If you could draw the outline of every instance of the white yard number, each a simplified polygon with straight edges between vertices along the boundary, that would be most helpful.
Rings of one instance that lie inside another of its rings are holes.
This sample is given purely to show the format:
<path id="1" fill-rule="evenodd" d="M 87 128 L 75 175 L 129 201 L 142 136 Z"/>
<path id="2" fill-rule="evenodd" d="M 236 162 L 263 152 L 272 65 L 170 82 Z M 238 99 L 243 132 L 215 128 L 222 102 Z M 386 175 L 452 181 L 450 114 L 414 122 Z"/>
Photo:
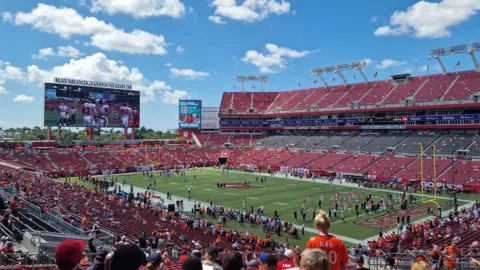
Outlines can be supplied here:
<path id="1" fill-rule="evenodd" d="M 337 260 L 337 253 L 334 251 L 329 251 L 328 254 L 328 259 L 330 264 L 336 264 Z"/>

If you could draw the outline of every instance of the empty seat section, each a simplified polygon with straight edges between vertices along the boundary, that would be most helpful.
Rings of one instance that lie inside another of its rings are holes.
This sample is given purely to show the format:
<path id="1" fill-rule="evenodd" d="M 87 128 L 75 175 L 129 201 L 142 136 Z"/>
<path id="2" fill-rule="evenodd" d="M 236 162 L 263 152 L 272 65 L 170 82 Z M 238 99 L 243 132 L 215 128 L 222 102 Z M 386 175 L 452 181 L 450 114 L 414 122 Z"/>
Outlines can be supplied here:
<path id="1" fill-rule="evenodd" d="M 233 108 L 236 112 L 247 112 L 249 108 L 250 110 L 251 104 L 251 99 L 252 93 L 234 93 L 234 97 L 232 106 Z"/>
<path id="2" fill-rule="evenodd" d="M 374 105 L 380 103 L 385 97 L 393 87 L 393 86 L 390 81 L 381 81 L 379 82 L 375 82 L 375 84 L 368 94 L 363 97 L 360 102 L 361 105 Z"/>
<path id="3" fill-rule="evenodd" d="M 433 75 L 428 77 L 428 82 L 420 90 L 415 97 L 416 101 L 422 102 L 439 100 L 451 84 L 454 79 L 456 75 L 452 74 L 441 74 L 439 75 Z"/>
<path id="4" fill-rule="evenodd" d="M 366 152 L 379 153 L 383 152 L 386 148 L 391 147 L 393 147 L 402 141 L 406 136 L 407 135 L 399 134 L 392 134 L 388 135 L 382 135 L 378 137 L 363 147 L 362 147 L 361 151 Z"/>
<path id="5" fill-rule="evenodd" d="M 448 155 L 452 154 L 458 150 L 462 150 L 466 148 L 470 144 L 474 138 L 474 136 L 470 134 L 465 134 L 455 135 L 442 135 L 440 139 L 434 144 L 436 148 L 436 153 L 442 155 L 440 154 Z M 426 152 L 427 154 L 432 155 L 434 149 L 432 145 Z"/>
<path id="6" fill-rule="evenodd" d="M 233 146 L 249 146 L 250 144 L 250 135 L 231 135 L 230 138 L 230 144 Z"/>
<path id="7" fill-rule="evenodd" d="M 353 155 L 352 157 L 345 159 L 344 159 L 331 168 L 332 171 L 343 173 L 355 173 L 366 167 L 377 159 L 377 157 L 373 156 L 372 156 Z"/>
<path id="8" fill-rule="evenodd" d="M 328 153 L 313 161 L 312 164 L 311 168 L 313 169 L 322 170 L 330 170 L 331 167 L 345 159 L 350 157 L 352 156 L 351 154 L 333 153 Z"/>
<path id="9" fill-rule="evenodd" d="M 231 107 L 232 103 L 232 97 L 233 93 L 229 92 L 224 92 L 222 96 L 222 98 L 220 108 L 221 111 L 225 111 L 229 109 Z"/>
<path id="10" fill-rule="evenodd" d="M 311 92 L 306 90 L 298 90 L 300 91 L 295 91 L 296 93 L 296 95 L 294 96 L 289 100 L 282 106 L 282 110 L 292 110 L 309 95 L 311 94 Z"/>
<path id="11" fill-rule="evenodd" d="M 368 175 L 372 175 L 384 177 L 395 177 L 397 172 L 408 167 L 406 166 L 416 158 L 414 157 L 404 157 L 386 156 L 379 159 L 361 171 L 362 174 L 367 173 Z"/>
<path id="12" fill-rule="evenodd" d="M 425 149 L 434 142 L 438 137 L 439 136 L 433 135 L 414 135 L 407 138 L 398 145 L 397 145 L 395 149 L 396 153 L 418 154 L 420 153 L 421 145 L 423 146 L 423 150 L 427 150 Z"/>
<path id="13" fill-rule="evenodd" d="M 275 153 L 269 158 L 268 163 L 269 165 L 278 166 L 292 166 L 289 161 L 291 159 L 299 155 L 301 153 L 295 152 L 285 151 L 281 151 L 276 153 Z"/>
<path id="14" fill-rule="evenodd" d="M 272 104 L 276 97 L 277 97 L 278 93 L 274 92 L 271 93 L 267 92 L 260 92 L 258 93 L 254 92 L 253 94 L 252 92 L 253 98 L 253 107 L 256 111 L 261 112 L 262 112 L 266 111 L 268 107 Z"/>
<path id="15" fill-rule="evenodd" d="M 341 85 L 343 86 L 337 86 L 331 87 L 327 90 L 329 91 L 322 100 L 318 103 L 316 105 L 317 108 L 331 107 L 332 106 L 352 87 L 348 86 L 345 86 Z"/>
<path id="16" fill-rule="evenodd" d="M 346 95 L 337 102 L 334 107 L 345 107 L 356 101 L 359 101 L 366 92 L 370 89 L 371 89 L 373 85 L 368 83 L 360 83 L 354 85 L 347 95 Z"/>
<path id="17" fill-rule="evenodd" d="M 468 185 L 480 185 L 480 162 L 476 161 L 468 160 L 457 160 L 453 166 L 443 175 L 442 175 L 441 179 L 437 180 L 443 183 L 450 183 Z"/>
<path id="18" fill-rule="evenodd" d="M 415 92 L 422 84 L 425 80 L 425 78 L 412 78 L 410 82 L 401 84 L 398 85 L 382 103 L 383 104 L 393 104 L 400 103 L 404 102 L 406 98 L 413 96 Z"/>
<path id="19" fill-rule="evenodd" d="M 268 111 L 272 111 L 278 109 L 282 110 L 282 105 L 288 101 L 288 100 L 294 96 L 295 96 L 298 91 L 288 91 L 284 92 L 280 92 L 273 103 L 268 107 Z"/>
<path id="20" fill-rule="evenodd" d="M 421 180 L 421 160 L 417 159 L 403 171 L 400 174 L 402 178 L 414 180 Z M 433 163 L 434 165 L 433 159 L 429 158 L 423 158 L 423 179 L 427 181 L 432 181 L 434 177 L 434 169 Z M 436 165 L 436 172 L 437 179 L 441 179 L 438 176 L 452 164 L 452 160 L 444 159 L 438 159 L 435 161 Z"/>
<path id="21" fill-rule="evenodd" d="M 328 136 L 310 136 L 312 137 L 308 137 L 301 141 L 297 142 L 295 148 L 298 148 L 308 150 L 314 149 L 314 148 L 317 144 L 319 144 L 323 141 L 328 139 Z M 315 148 L 316 149 L 318 149 L 319 148 Z"/>
<path id="22" fill-rule="evenodd" d="M 476 92 L 480 92 L 480 72 L 472 71 L 465 72 L 459 73 L 459 77 L 452 87 L 445 96 L 443 100 L 456 100 L 469 99 L 472 94 Z"/>
<path id="23" fill-rule="evenodd" d="M 321 156 L 325 154 L 321 153 L 303 152 L 300 152 L 300 154 L 296 156 L 289 160 L 289 166 L 293 167 L 294 168 L 310 168 L 309 162 L 310 163 Z"/>
<path id="24" fill-rule="evenodd" d="M 255 141 L 254 145 L 256 146 L 263 147 L 268 147 L 275 146 L 282 141 L 284 136 L 271 136 L 269 137 L 263 138 L 256 141 Z"/>
<path id="25" fill-rule="evenodd" d="M 312 93 L 311 94 L 311 95 L 304 99 L 301 103 L 297 105 L 296 109 L 303 110 L 308 109 L 308 108 L 313 106 L 321 100 L 325 95 L 327 90 L 325 89 L 327 88 L 314 88 L 316 89 L 310 90 L 314 92 Z"/>
<path id="26" fill-rule="evenodd" d="M 226 143 L 228 142 L 229 136 L 230 135 L 223 135 L 219 134 L 211 133 L 209 137 L 208 144 L 208 146 L 222 146 Z"/>
<path id="27" fill-rule="evenodd" d="M 339 146 L 338 150 L 351 151 L 359 151 L 361 148 L 363 146 L 376 138 L 376 136 L 372 135 L 363 135 L 359 135 L 351 138 L 343 142 Z"/>

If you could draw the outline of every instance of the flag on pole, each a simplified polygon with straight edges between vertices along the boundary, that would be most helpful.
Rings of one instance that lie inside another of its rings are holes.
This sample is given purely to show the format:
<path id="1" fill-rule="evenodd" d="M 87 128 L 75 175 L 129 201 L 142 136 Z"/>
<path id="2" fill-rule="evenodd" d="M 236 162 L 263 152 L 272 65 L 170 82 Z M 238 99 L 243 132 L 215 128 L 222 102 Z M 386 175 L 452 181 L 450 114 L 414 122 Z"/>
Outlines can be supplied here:
<path id="1" fill-rule="evenodd" d="M 332 81 L 335 82 L 336 78 L 334 77 Z"/>
<path id="2" fill-rule="evenodd" d="M 460 66 L 460 61 L 458 61 L 454 67 L 455 68 L 459 66 Z"/>
<path id="3" fill-rule="evenodd" d="M 354 81 L 356 79 L 356 75 L 354 75 Z"/>
<path id="4" fill-rule="evenodd" d="M 298 81 L 298 86 L 301 87 L 301 83 L 299 82 Z"/>
<path id="5" fill-rule="evenodd" d="M 255 89 L 256 89 L 255 85 L 252 85 L 252 88 Z"/>
<path id="6" fill-rule="evenodd" d="M 234 84 L 233 88 L 236 90 L 236 86 Z"/>
<path id="7" fill-rule="evenodd" d="M 313 83 L 316 84 L 317 84 L 318 80 L 314 80 Z"/>
<path id="8" fill-rule="evenodd" d="M 378 72 L 375 72 L 374 77 L 373 75 L 374 78 L 378 76 Z"/>

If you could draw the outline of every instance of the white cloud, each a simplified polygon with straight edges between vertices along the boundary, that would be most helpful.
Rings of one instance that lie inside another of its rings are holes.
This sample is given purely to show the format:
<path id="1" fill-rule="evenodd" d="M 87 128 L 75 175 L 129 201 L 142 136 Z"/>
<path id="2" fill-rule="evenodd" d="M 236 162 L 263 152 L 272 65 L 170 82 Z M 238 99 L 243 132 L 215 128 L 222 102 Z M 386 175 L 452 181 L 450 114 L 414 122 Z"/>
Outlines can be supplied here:
<path id="1" fill-rule="evenodd" d="M 366 59 L 364 59 L 364 60 L 366 64 L 366 65 L 370 65 L 373 61 L 372 59 L 368 58 Z"/>
<path id="2" fill-rule="evenodd" d="M 170 67 L 172 66 L 172 63 L 165 63 L 165 66 Z"/>
<path id="3" fill-rule="evenodd" d="M 154 16 L 167 16 L 175 18 L 179 18 L 184 16 L 186 12 L 185 5 L 179 0 L 92 0 L 91 12 L 105 12 L 111 15 L 118 13 L 123 13 L 138 18 L 142 18 Z"/>
<path id="4" fill-rule="evenodd" d="M 418 38 L 438 38 L 451 36 L 450 28 L 463 22 L 475 15 L 480 8 L 480 1 L 476 0 L 445 0 L 438 2 L 427 2 L 422 0 L 411 6 L 405 11 L 396 10 L 390 18 L 389 25 L 379 27 L 373 34 L 377 36 L 391 36 L 412 35 Z"/>
<path id="5" fill-rule="evenodd" d="M 174 90 L 172 91 L 164 91 L 162 99 L 162 102 L 166 104 L 178 104 L 179 99 L 187 99 L 191 98 L 186 91 L 180 90 Z"/>
<path id="6" fill-rule="evenodd" d="M 282 15 L 289 12 L 291 7 L 290 3 L 284 0 L 244 0 L 242 4 L 237 4 L 237 0 L 213 0 L 211 7 L 215 8 L 214 16 L 210 16 L 209 20 L 216 22 L 217 21 L 221 22 L 221 20 L 214 17 L 227 18 L 238 21 L 251 22 L 260 21 L 266 18 L 270 14 Z"/>
<path id="7" fill-rule="evenodd" d="M 170 68 L 171 76 L 177 78 L 183 78 L 189 80 L 202 80 L 206 77 L 210 75 L 208 72 L 195 71 L 191 69 L 184 69 Z"/>
<path id="8" fill-rule="evenodd" d="M 48 60 L 48 57 L 56 55 L 52 48 L 48 47 L 47 48 L 43 48 L 39 50 L 38 54 L 31 55 L 33 59 Z"/>
<path id="9" fill-rule="evenodd" d="M 77 58 L 83 55 L 79 50 L 71 46 L 59 46 L 58 48 L 58 52 L 57 54 L 62 57 L 66 57 Z"/>
<path id="10" fill-rule="evenodd" d="M 8 94 L 8 92 L 4 87 L 0 85 L 0 94 Z"/>
<path id="11" fill-rule="evenodd" d="M 380 62 L 380 64 L 375 65 L 375 68 L 380 69 L 384 69 L 396 66 L 406 65 L 408 63 L 404 61 L 400 61 L 391 59 L 385 59 Z"/>
<path id="12" fill-rule="evenodd" d="M 0 61 L 0 94 L 7 94 L 9 93 L 5 87 L 4 88 L 4 84 L 8 81 L 14 81 L 23 82 L 24 77 L 25 79 L 25 74 L 20 68 L 12 66 L 11 63 L 7 62 Z"/>
<path id="13" fill-rule="evenodd" d="M 11 13 L 9 12 L 4 12 L 2 15 L 3 21 L 8 22 L 13 22 L 13 17 Z"/>
<path id="14" fill-rule="evenodd" d="M 83 55 L 79 50 L 71 46 L 59 46 L 57 52 L 56 52 L 51 48 L 49 47 L 40 49 L 38 53 L 38 54 L 31 55 L 33 59 L 46 60 L 47 60 L 52 56 L 69 57 L 73 58 L 77 58 Z"/>
<path id="15" fill-rule="evenodd" d="M 30 103 L 34 101 L 35 100 L 32 96 L 28 96 L 24 94 L 20 94 L 22 95 L 18 95 L 14 98 L 13 99 L 14 102 L 23 103 Z"/>
<path id="16" fill-rule="evenodd" d="M 15 15 L 14 23 L 17 25 L 30 25 L 34 28 L 44 32 L 56 34 L 65 39 L 69 39 L 73 36 L 89 36 L 91 40 L 89 44 L 108 51 L 116 51 L 134 54 L 150 54 L 163 55 L 167 53 L 166 49 L 167 43 L 162 35 L 157 35 L 136 29 L 130 32 L 126 32 L 122 29 L 118 29 L 113 25 L 100 20 L 94 17 L 84 17 L 75 10 L 70 8 L 58 8 L 54 6 L 42 4 L 38 4 L 38 6 L 29 13 L 19 12 Z"/>
<path id="17" fill-rule="evenodd" d="M 208 19 L 209 20 L 217 24 L 227 24 L 227 22 L 222 20 L 223 19 L 219 16 L 209 16 Z"/>
<path id="18" fill-rule="evenodd" d="M 57 66 L 49 70 L 40 69 L 38 66 L 32 65 L 27 68 L 28 82 L 40 83 L 52 81 L 54 77 L 62 77 L 78 79 L 84 79 L 98 81 L 124 83 L 131 84 L 134 89 L 141 91 L 141 102 L 156 100 L 158 95 L 162 95 L 164 91 L 172 90 L 166 82 L 156 80 L 152 81 L 148 81 L 138 68 L 129 68 L 121 64 L 117 61 L 108 59 L 103 53 L 97 53 L 80 59 L 72 59 L 67 63 L 61 66 Z"/>
<path id="19" fill-rule="evenodd" d="M 291 49 L 282 47 L 272 44 L 266 44 L 265 48 L 268 52 L 267 54 L 263 54 L 257 51 L 251 50 L 247 51 L 242 59 L 243 62 L 252 64 L 260 68 L 260 72 L 267 73 L 276 73 L 285 68 L 287 63 L 286 58 L 301 58 L 313 52 L 311 51 L 298 51 Z"/>
<path id="20" fill-rule="evenodd" d="M 163 36 L 159 36 L 137 29 L 129 33 L 127 33 L 122 30 L 117 30 L 92 36 L 92 40 L 91 44 L 107 51 L 118 51 L 133 54 L 153 54 L 162 55 L 167 54 L 166 47 L 167 44 Z"/>
<path id="21" fill-rule="evenodd" d="M 178 53 L 182 53 L 186 50 L 184 48 L 179 45 L 178 47 L 177 45 L 176 52 Z"/>

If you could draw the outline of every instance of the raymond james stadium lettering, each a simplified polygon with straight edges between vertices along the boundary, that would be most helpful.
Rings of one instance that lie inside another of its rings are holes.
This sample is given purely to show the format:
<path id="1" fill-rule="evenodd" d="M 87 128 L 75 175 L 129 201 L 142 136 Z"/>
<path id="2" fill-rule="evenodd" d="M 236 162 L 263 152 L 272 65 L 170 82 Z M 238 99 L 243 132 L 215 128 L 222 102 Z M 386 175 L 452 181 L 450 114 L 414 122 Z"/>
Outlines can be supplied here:
<path id="1" fill-rule="evenodd" d="M 132 85 L 125 84 L 111 83 L 99 82 L 84 80 L 69 79 L 59 78 L 54 78 L 54 83 L 68 84 L 84 86 L 98 87 L 105 88 L 112 88 L 121 89 L 132 90 Z"/>

